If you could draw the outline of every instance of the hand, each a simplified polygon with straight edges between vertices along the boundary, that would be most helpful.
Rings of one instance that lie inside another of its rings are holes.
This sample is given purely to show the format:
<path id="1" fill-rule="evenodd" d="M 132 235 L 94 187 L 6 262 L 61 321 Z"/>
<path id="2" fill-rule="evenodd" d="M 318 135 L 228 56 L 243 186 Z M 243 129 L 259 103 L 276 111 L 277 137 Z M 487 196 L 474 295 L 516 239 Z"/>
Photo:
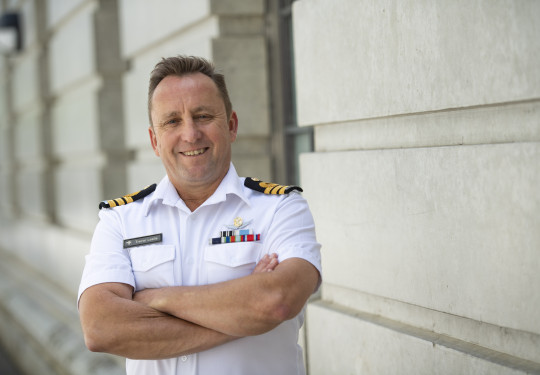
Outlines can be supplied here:
<path id="1" fill-rule="evenodd" d="M 134 302 L 135 301 L 151 307 L 153 307 L 152 302 L 156 296 L 158 289 L 144 289 L 134 293 L 132 298 Z"/>
<path id="2" fill-rule="evenodd" d="M 255 268 L 252 273 L 253 274 L 273 271 L 278 264 L 279 263 L 278 259 L 278 255 L 275 253 L 271 253 L 273 254 L 265 254 L 263 258 L 258 262 Z"/>

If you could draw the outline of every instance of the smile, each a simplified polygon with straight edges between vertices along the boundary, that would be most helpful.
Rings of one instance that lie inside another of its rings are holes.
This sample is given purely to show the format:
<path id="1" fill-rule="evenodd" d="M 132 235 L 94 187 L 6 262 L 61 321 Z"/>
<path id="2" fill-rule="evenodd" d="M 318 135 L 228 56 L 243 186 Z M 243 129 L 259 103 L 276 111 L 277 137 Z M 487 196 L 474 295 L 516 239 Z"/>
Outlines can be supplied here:
<path id="1" fill-rule="evenodd" d="M 205 152 L 206 152 L 207 148 L 201 148 L 201 149 L 190 151 L 182 152 L 183 155 L 188 156 L 194 156 L 202 154 Z"/>

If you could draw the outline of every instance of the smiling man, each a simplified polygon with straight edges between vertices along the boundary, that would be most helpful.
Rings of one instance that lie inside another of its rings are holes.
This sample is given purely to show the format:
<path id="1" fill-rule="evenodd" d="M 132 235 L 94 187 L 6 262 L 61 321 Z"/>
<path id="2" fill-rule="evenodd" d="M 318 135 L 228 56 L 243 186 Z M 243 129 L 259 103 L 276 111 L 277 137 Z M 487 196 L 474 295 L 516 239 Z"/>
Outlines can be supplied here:
<path id="1" fill-rule="evenodd" d="M 255 179 L 239 177 L 231 161 L 231 144 L 235 141 L 238 128 L 238 118 L 231 105 L 223 77 L 210 62 L 198 57 L 179 56 L 161 60 L 151 74 L 148 99 L 150 143 L 166 169 L 166 175 L 160 183 L 115 200 L 100 203 L 100 221 L 95 231 L 79 290 L 80 317 L 87 345 L 90 350 L 110 353 L 127 357 L 127 374 L 304 374 L 302 350 L 297 344 L 299 329 L 303 323 L 303 309 L 308 298 L 321 282 L 320 247 L 316 240 L 313 220 L 307 204 L 298 192 L 298 187 L 264 183 Z"/>

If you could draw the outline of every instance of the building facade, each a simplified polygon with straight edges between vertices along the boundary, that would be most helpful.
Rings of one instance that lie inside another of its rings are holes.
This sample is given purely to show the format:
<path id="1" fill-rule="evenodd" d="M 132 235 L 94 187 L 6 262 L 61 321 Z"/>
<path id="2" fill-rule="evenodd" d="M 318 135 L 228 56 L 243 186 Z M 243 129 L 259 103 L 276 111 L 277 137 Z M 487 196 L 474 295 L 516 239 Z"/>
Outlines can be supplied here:
<path id="1" fill-rule="evenodd" d="M 80 331 L 74 298 L 101 200 L 118 197 L 160 180 L 165 173 L 148 142 L 146 97 L 149 72 L 161 57 L 182 54 L 205 56 L 224 71 L 240 125 L 238 138 L 233 147 L 233 160 L 241 175 L 302 185 L 316 220 L 318 240 L 323 244 L 324 279 L 320 295 L 309 303 L 305 328 L 306 366 L 310 374 L 540 374 L 540 129 L 540 24 L 536 21 L 540 6 L 535 0 L 501 1 L 482 0 L 443 2 L 385 0 L 377 2 L 350 0 L 200 0 L 1 0 L 0 14 L 19 13 L 21 29 L 21 49 L 0 56 L 0 340 L 28 374 L 123 374 L 122 359 L 86 351 Z M 303 152 L 297 166 L 295 154 Z"/>

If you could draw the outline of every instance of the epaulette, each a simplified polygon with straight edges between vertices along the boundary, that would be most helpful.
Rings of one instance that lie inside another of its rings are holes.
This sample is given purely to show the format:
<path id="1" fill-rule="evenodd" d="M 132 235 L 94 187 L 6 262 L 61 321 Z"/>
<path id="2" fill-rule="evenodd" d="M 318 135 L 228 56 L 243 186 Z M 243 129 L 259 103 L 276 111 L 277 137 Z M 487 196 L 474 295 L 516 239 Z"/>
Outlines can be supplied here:
<path id="1" fill-rule="evenodd" d="M 294 186 L 292 185 L 288 186 L 280 185 L 273 183 L 267 183 L 260 180 L 256 178 L 246 177 L 243 185 L 253 190 L 261 192 L 265 194 L 275 194 L 279 195 L 288 194 L 293 191 L 296 190 L 303 193 L 303 189 L 298 186 Z"/>
<path id="2" fill-rule="evenodd" d="M 137 192 L 123 196 L 123 197 L 111 200 L 102 201 L 99 205 L 99 209 L 106 208 L 110 208 L 127 204 L 136 201 L 145 197 L 151 193 L 155 190 L 157 185 L 155 184 L 150 185 L 143 189 Z"/>

